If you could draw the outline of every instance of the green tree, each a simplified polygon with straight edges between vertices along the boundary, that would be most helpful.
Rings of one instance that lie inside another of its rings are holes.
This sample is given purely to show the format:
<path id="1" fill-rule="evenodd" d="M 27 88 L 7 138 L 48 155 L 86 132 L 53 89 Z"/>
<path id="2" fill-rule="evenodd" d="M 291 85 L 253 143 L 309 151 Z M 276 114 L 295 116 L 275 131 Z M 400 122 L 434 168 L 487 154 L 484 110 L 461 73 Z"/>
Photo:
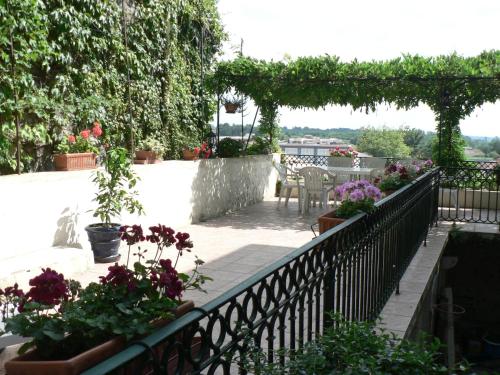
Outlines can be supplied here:
<path id="1" fill-rule="evenodd" d="M 425 136 L 425 132 L 421 129 L 405 127 L 406 128 L 402 128 L 404 141 L 407 146 L 410 147 L 412 156 L 417 156 L 418 151 L 419 147 L 423 140 Z"/>
<path id="2" fill-rule="evenodd" d="M 362 129 L 362 132 L 359 138 L 358 147 L 358 151 L 367 153 L 377 157 L 387 157 L 406 158 L 410 156 L 412 150 L 404 143 L 404 135 L 402 131 L 385 128 L 385 127 L 378 129 L 371 127 Z"/>

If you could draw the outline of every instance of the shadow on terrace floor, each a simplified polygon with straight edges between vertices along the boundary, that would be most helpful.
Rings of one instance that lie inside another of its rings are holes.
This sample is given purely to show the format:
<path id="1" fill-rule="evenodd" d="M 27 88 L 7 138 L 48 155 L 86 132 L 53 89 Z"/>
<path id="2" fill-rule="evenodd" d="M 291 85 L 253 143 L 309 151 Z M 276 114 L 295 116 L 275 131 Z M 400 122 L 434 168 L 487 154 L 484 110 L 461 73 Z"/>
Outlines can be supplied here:
<path id="1" fill-rule="evenodd" d="M 318 217 L 324 210 L 318 207 L 311 207 L 310 212 L 304 215 L 299 214 L 298 209 L 298 203 L 297 199 L 290 198 L 288 206 L 284 206 L 284 200 L 283 198 L 280 207 L 277 206 L 278 197 L 273 199 L 261 202 L 221 217 L 198 224 L 206 227 L 219 228 L 227 226 L 236 229 L 251 229 L 256 230 L 260 229 L 283 230 L 283 229 L 301 231 L 306 230 L 310 231 L 311 224 L 316 223 Z"/>

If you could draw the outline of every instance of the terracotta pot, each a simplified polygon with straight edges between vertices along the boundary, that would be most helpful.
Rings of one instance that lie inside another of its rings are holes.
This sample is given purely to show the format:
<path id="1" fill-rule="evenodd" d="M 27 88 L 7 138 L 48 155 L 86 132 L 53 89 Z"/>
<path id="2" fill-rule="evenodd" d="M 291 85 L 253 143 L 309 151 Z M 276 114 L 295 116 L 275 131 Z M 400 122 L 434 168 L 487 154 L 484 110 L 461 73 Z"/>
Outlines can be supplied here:
<path id="1" fill-rule="evenodd" d="M 334 209 L 333 211 L 328 212 L 319 217 L 318 216 L 319 232 L 321 234 L 334 227 L 344 222 L 347 219 L 335 217 L 336 213 Z"/>
<path id="2" fill-rule="evenodd" d="M 75 375 L 79 374 L 85 370 L 94 366 L 124 349 L 126 345 L 125 337 L 116 337 L 67 360 L 41 360 L 36 350 L 34 350 L 11 360 L 5 363 L 5 368 L 7 375 Z M 195 307 L 193 301 L 185 301 L 174 310 L 175 317 L 178 318 L 192 310 Z M 124 371 L 123 373 L 127 374 L 137 373 L 133 371 L 138 368 L 140 363 L 132 361 Z M 152 324 L 156 327 L 163 327 L 172 320 L 160 320 Z M 178 356 L 174 351 L 169 360 L 169 367 L 172 360 L 173 365 L 177 366 Z M 198 352 L 201 347 L 201 341 L 192 342 L 198 345 Z M 147 369 L 143 372 L 147 374 L 149 370 Z M 156 350 L 163 350 L 159 348 Z"/>
<path id="3" fill-rule="evenodd" d="M 57 171 L 70 171 L 92 169 L 96 169 L 96 155 L 93 153 L 72 153 L 68 154 L 55 154 L 53 157 L 56 172 Z"/>
<path id="4" fill-rule="evenodd" d="M 186 149 L 184 150 L 183 151 L 183 156 L 184 160 L 196 160 L 198 159 L 198 155 L 196 155 L 193 151 Z"/>
<path id="5" fill-rule="evenodd" d="M 225 103 L 224 106 L 227 114 L 228 113 L 236 113 L 240 105 L 238 104 L 240 103 Z"/>
<path id="6" fill-rule="evenodd" d="M 135 152 L 135 156 L 134 163 L 137 164 L 152 164 L 159 163 L 160 161 L 157 154 L 153 151 L 150 151 L 138 150 L 136 151 Z"/>

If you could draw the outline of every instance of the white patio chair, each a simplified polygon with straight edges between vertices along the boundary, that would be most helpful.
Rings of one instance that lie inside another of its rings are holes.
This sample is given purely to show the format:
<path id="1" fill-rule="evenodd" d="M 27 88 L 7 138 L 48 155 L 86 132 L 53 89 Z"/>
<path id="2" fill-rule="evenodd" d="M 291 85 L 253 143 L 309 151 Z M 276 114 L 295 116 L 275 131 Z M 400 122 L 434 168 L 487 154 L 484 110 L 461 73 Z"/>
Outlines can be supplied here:
<path id="1" fill-rule="evenodd" d="M 302 210 L 302 200 L 301 198 L 303 185 L 300 182 L 300 178 L 297 172 L 294 171 L 283 164 L 273 163 L 274 166 L 278 172 L 278 178 L 281 183 L 280 193 L 279 194 L 278 207 L 279 207 L 284 193 L 286 193 L 285 206 L 287 206 L 292 191 L 295 187 L 297 189 L 298 193 L 299 212 L 303 211 Z"/>
<path id="2" fill-rule="evenodd" d="M 316 199 L 320 197 L 320 203 L 321 207 L 325 208 L 328 206 L 329 196 L 329 192 L 334 191 L 336 176 L 322 168 L 314 167 L 306 167 L 299 170 L 299 175 L 304 178 L 304 186 L 302 194 L 303 195 L 302 212 L 304 213 L 309 211 L 311 201 L 312 199 L 314 203 Z"/>

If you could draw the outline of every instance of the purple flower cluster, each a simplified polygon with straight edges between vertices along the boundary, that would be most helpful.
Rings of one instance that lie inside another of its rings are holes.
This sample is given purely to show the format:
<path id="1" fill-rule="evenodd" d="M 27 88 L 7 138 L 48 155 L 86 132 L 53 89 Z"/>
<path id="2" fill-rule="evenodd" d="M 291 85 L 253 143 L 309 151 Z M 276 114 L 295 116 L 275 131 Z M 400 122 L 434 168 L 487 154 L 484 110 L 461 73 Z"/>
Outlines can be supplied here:
<path id="1" fill-rule="evenodd" d="M 366 199 L 370 199 L 377 202 L 381 197 L 381 193 L 379 189 L 366 180 L 360 180 L 358 181 L 349 181 L 339 186 L 335 189 L 336 193 L 340 198 L 343 201 L 347 200 L 353 202 L 358 202 Z"/>

